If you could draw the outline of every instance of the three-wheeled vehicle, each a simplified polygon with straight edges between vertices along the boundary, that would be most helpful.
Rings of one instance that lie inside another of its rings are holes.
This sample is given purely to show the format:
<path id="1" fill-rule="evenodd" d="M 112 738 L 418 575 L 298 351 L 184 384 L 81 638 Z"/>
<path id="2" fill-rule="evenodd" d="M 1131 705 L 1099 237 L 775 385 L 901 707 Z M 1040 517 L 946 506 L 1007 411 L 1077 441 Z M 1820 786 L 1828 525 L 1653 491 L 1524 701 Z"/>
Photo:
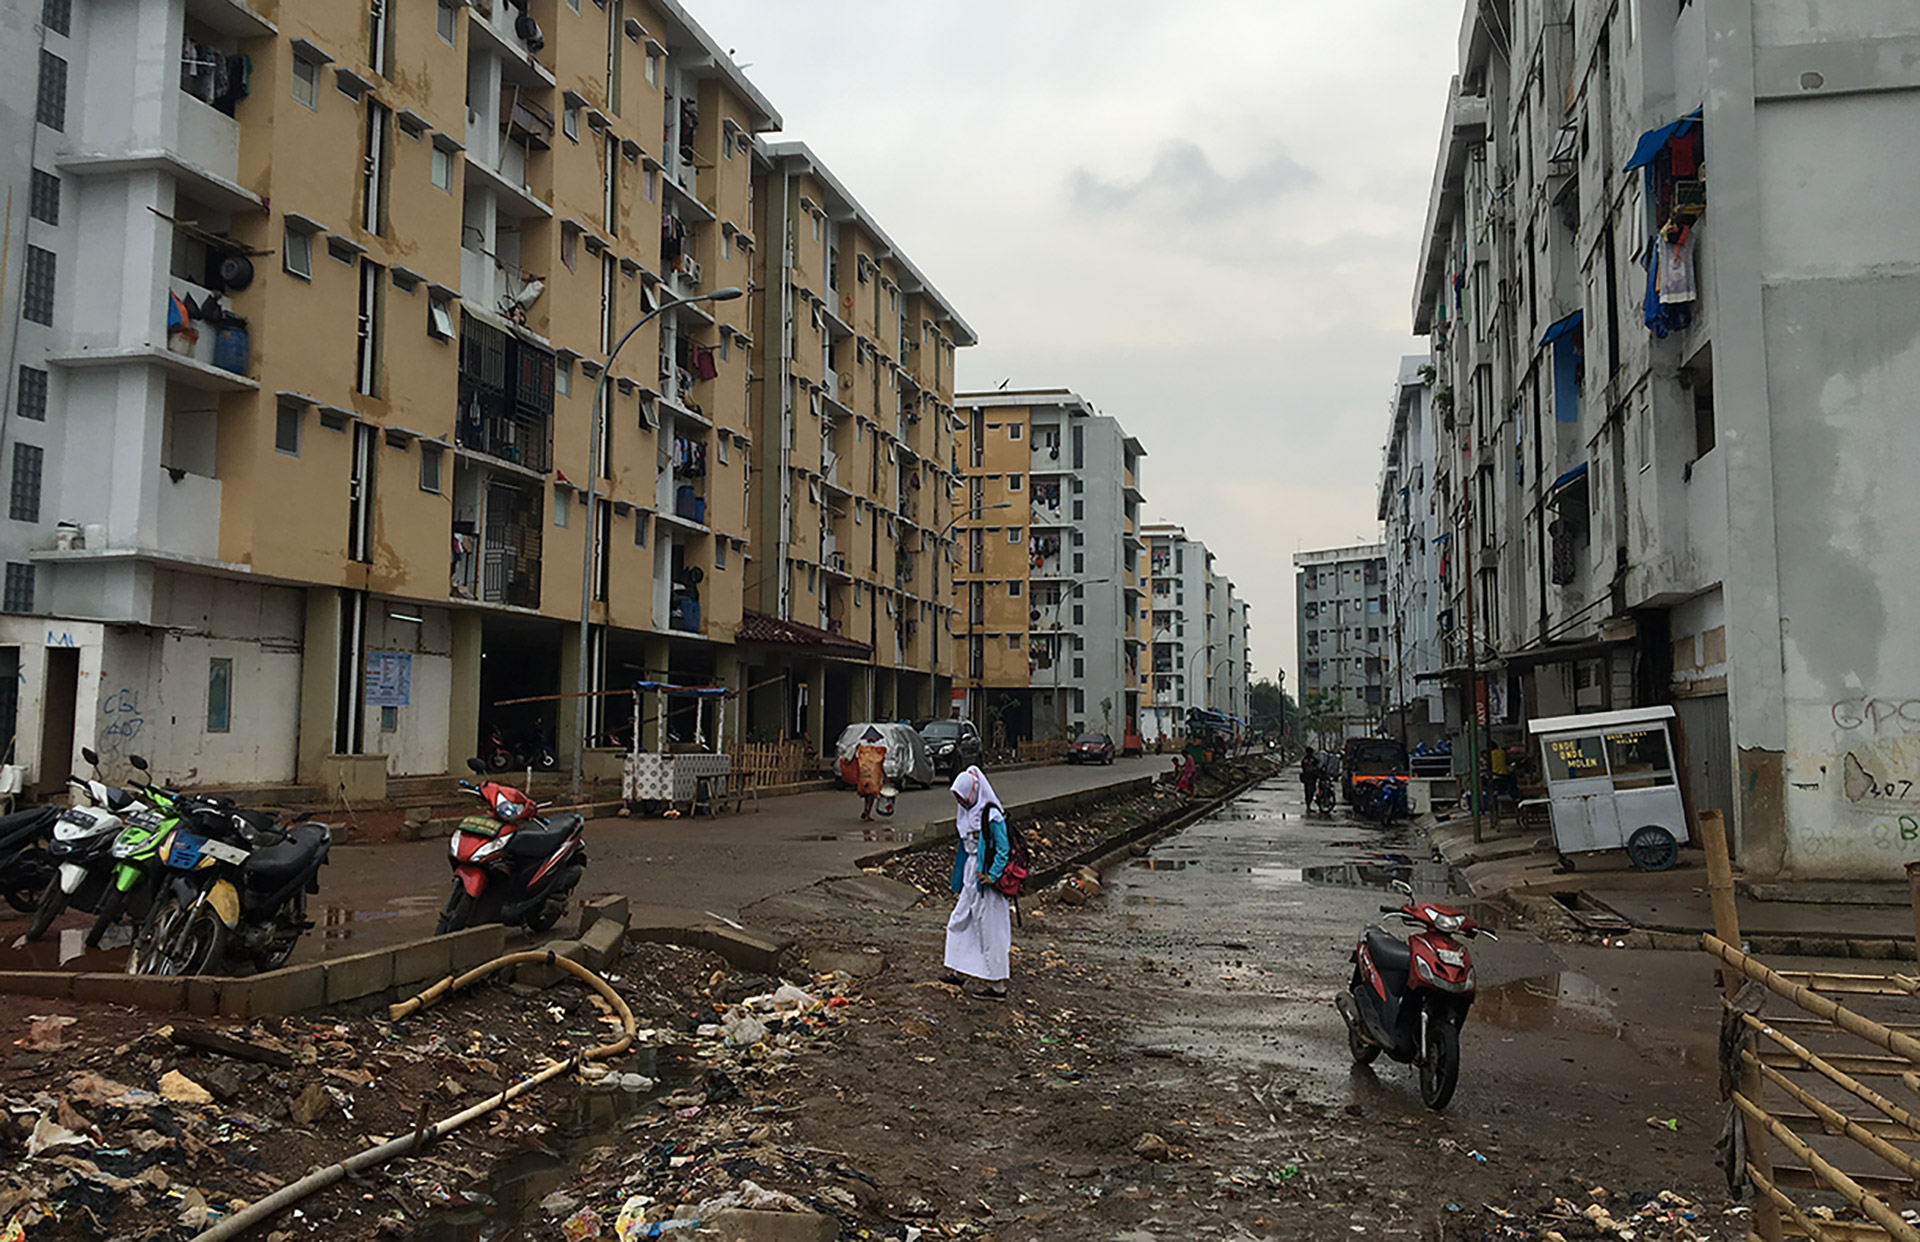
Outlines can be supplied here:
<path id="1" fill-rule="evenodd" d="M 1661 871 L 1674 863 L 1680 845 L 1690 839 L 1677 778 L 1668 722 L 1676 715 L 1671 704 L 1609 712 L 1537 719 L 1529 722 L 1530 733 L 1539 738 L 1554 838 L 1564 865 L 1572 869 L 1571 854 L 1622 849 L 1640 870 Z"/>
<path id="2" fill-rule="evenodd" d="M 1380 784 L 1392 780 L 1408 781 L 1411 775 L 1407 748 L 1395 739 L 1378 737 L 1346 738 L 1342 754 L 1341 779 L 1343 797 L 1348 806 L 1359 807 L 1371 805 L 1378 795 Z"/>

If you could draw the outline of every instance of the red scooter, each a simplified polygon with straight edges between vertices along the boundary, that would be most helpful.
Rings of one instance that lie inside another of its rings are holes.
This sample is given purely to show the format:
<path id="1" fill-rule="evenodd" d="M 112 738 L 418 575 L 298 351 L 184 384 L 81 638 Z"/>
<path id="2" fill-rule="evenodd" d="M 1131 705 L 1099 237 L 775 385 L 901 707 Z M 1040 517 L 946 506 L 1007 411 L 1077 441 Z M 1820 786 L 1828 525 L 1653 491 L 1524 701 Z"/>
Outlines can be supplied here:
<path id="1" fill-rule="evenodd" d="M 584 822 L 578 814 L 568 813 L 549 819 L 540 815 L 538 805 L 524 793 L 508 785 L 491 781 L 478 785 L 462 780 L 459 785 L 484 801 L 489 813 L 466 816 L 451 837 L 449 853 L 455 879 L 435 933 L 442 934 L 485 923 L 523 924 L 534 932 L 545 932 L 559 920 L 588 863 L 582 835 Z M 484 776 L 487 768 L 478 758 L 468 760 L 469 768 Z"/>
<path id="2" fill-rule="evenodd" d="M 1380 907 L 1420 930 L 1404 942 L 1375 924 L 1364 928 L 1350 958 L 1355 967 L 1347 991 L 1335 1000 L 1346 1025 L 1350 1050 L 1356 1065 L 1369 1065 L 1384 1050 L 1393 1060 L 1417 1065 L 1422 1101 L 1436 1111 L 1444 1109 L 1455 1091 L 1459 1068 L 1459 1033 L 1477 989 L 1473 963 L 1462 941 L 1481 935 L 1498 938 L 1456 907 L 1415 900 L 1411 886 L 1396 880 L 1393 887 L 1406 897 L 1404 905 Z"/>

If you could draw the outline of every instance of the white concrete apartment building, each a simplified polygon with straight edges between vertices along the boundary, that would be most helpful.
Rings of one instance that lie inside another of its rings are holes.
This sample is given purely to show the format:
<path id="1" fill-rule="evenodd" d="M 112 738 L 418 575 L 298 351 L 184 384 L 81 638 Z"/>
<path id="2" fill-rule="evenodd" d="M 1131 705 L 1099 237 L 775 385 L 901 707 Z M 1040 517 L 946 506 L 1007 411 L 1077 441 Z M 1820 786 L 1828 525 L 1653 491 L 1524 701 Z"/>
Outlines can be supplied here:
<path id="1" fill-rule="evenodd" d="M 1341 725 L 1335 731 L 1341 736 L 1363 736 L 1374 732 L 1381 718 L 1391 646 L 1386 544 L 1370 544 L 1296 553 L 1297 656 L 1300 670 L 1299 699 L 1304 711 L 1309 696 L 1320 690 L 1333 694 Z"/>
<path id="2" fill-rule="evenodd" d="M 1439 738 L 1445 731 L 1445 702 L 1439 675 L 1446 661 L 1444 644 L 1453 619 L 1440 609 L 1440 568 L 1449 551 L 1444 519 L 1433 497 L 1434 441 L 1430 360 L 1422 355 L 1402 358 L 1391 401 L 1389 430 L 1378 491 L 1377 517 L 1383 524 L 1392 661 L 1384 695 L 1389 731 L 1399 735 L 1403 730 L 1409 743 Z"/>
<path id="3" fill-rule="evenodd" d="M 954 397 L 963 427 L 955 444 L 965 497 L 957 527 L 961 557 L 954 574 L 959 614 L 955 637 L 965 651 L 965 710 L 985 730 L 1003 726 L 1008 742 L 1098 730 L 1120 740 L 1139 727 L 1141 646 L 1138 621 L 1143 605 L 1140 469 L 1145 447 L 1078 394 L 1061 388 L 962 393 Z"/>
<path id="4" fill-rule="evenodd" d="M 1920 591 L 1896 554 L 1920 527 L 1920 495 L 1899 469 L 1916 455 L 1910 396 L 1919 384 L 1920 164 L 1886 155 L 1911 149 L 1920 120 L 1920 7 L 1903 0 L 1813 5 L 1774 0 L 1472 0 L 1466 5 L 1414 295 L 1415 332 L 1432 338 L 1435 512 L 1456 551 L 1441 575 L 1437 613 L 1463 638 L 1469 589 L 1496 741 L 1517 738 L 1525 718 L 1671 701 L 1679 712 L 1694 808 L 1726 811 L 1748 874 L 1892 878 L 1915 852 L 1901 830 L 1920 810 L 1906 736 L 1920 674 Z M 1469 682 L 1457 640 L 1446 659 Z"/>
<path id="5" fill-rule="evenodd" d="M 1140 725 L 1145 742 L 1182 737 L 1190 710 L 1212 710 L 1244 719 L 1248 715 L 1250 622 L 1246 606 L 1229 577 L 1215 571 L 1215 555 L 1178 525 L 1159 522 L 1143 529 L 1148 551 L 1148 611 L 1143 628 L 1150 651 L 1149 686 Z"/>

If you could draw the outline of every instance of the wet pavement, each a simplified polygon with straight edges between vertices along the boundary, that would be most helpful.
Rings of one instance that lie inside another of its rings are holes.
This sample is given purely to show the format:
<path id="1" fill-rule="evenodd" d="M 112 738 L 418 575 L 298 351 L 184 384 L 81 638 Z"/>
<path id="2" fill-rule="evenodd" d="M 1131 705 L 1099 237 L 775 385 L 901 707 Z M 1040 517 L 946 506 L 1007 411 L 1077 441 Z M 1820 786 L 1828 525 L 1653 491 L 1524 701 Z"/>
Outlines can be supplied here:
<path id="1" fill-rule="evenodd" d="M 1330 816 L 1303 813 L 1297 783 L 1283 778 L 1266 783 L 1105 879 L 1110 924 L 1075 937 L 1081 950 L 1137 981 L 1154 999 L 1135 1032 L 1138 1044 L 1188 1053 L 1236 1069 L 1304 1076 L 1301 1095 L 1327 1105 L 1420 1109 L 1414 1070 L 1382 1059 L 1371 1069 L 1352 1069 L 1342 1020 L 1332 1004 L 1352 969 L 1348 956 L 1364 924 L 1400 925 L 1379 908 L 1400 901 L 1389 885 L 1405 879 L 1420 897 L 1457 904 L 1500 927 L 1497 916 L 1473 900 L 1409 825 L 1382 828 L 1340 809 Z M 1450 1113 L 1538 1114 L 1541 1124 L 1554 1124 L 1554 1105 L 1570 1092 L 1589 1106 L 1653 1107 L 1674 1091 L 1704 1106 L 1712 1092 L 1713 1041 L 1719 1015 L 1710 962 L 1703 955 L 1553 944 L 1511 931 L 1470 943 L 1481 989 L 1462 1033 L 1462 1081 Z"/>

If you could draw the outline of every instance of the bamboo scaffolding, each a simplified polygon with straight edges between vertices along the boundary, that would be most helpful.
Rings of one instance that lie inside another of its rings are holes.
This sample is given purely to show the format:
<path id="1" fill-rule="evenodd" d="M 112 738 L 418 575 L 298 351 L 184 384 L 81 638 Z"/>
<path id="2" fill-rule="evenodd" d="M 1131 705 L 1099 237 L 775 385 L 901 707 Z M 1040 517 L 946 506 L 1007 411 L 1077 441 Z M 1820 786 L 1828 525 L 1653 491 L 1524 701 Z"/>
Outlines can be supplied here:
<path id="1" fill-rule="evenodd" d="M 1920 1242 L 1920 1234 L 1884 1201 L 1866 1190 L 1850 1176 L 1819 1155 L 1790 1129 L 1740 1092 L 1735 1092 L 1732 1097 L 1734 1103 L 1754 1122 L 1763 1127 L 1790 1154 L 1801 1161 L 1830 1189 L 1844 1198 L 1857 1210 L 1871 1219 L 1898 1242 Z"/>
<path id="2" fill-rule="evenodd" d="M 1742 1051 L 1742 1058 L 1759 1067 L 1760 1073 L 1803 1106 L 1812 1110 L 1828 1133 L 1848 1137 L 1894 1167 L 1904 1171 L 1910 1177 L 1920 1179 L 1920 1160 L 1869 1131 L 1816 1097 L 1775 1069 L 1760 1064 L 1752 1052 Z"/>
<path id="3" fill-rule="evenodd" d="M 1759 982 L 1803 1009 L 1874 1045 L 1920 1066 L 1920 1041 L 1853 1012 L 1801 985 L 1795 983 L 1716 937 L 1709 934 L 1702 937 L 1703 947 L 1733 969 Z"/>
<path id="4" fill-rule="evenodd" d="M 1776 1043 L 1795 1059 L 1882 1113 L 1891 1120 L 1906 1128 L 1914 1141 L 1920 1141 L 1920 1118 L 1838 1068 L 1826 1058 L 1815 1053 L 1751 1015 L 1743 1015 L 1742 1020 L 1748 1027 Z"/>

